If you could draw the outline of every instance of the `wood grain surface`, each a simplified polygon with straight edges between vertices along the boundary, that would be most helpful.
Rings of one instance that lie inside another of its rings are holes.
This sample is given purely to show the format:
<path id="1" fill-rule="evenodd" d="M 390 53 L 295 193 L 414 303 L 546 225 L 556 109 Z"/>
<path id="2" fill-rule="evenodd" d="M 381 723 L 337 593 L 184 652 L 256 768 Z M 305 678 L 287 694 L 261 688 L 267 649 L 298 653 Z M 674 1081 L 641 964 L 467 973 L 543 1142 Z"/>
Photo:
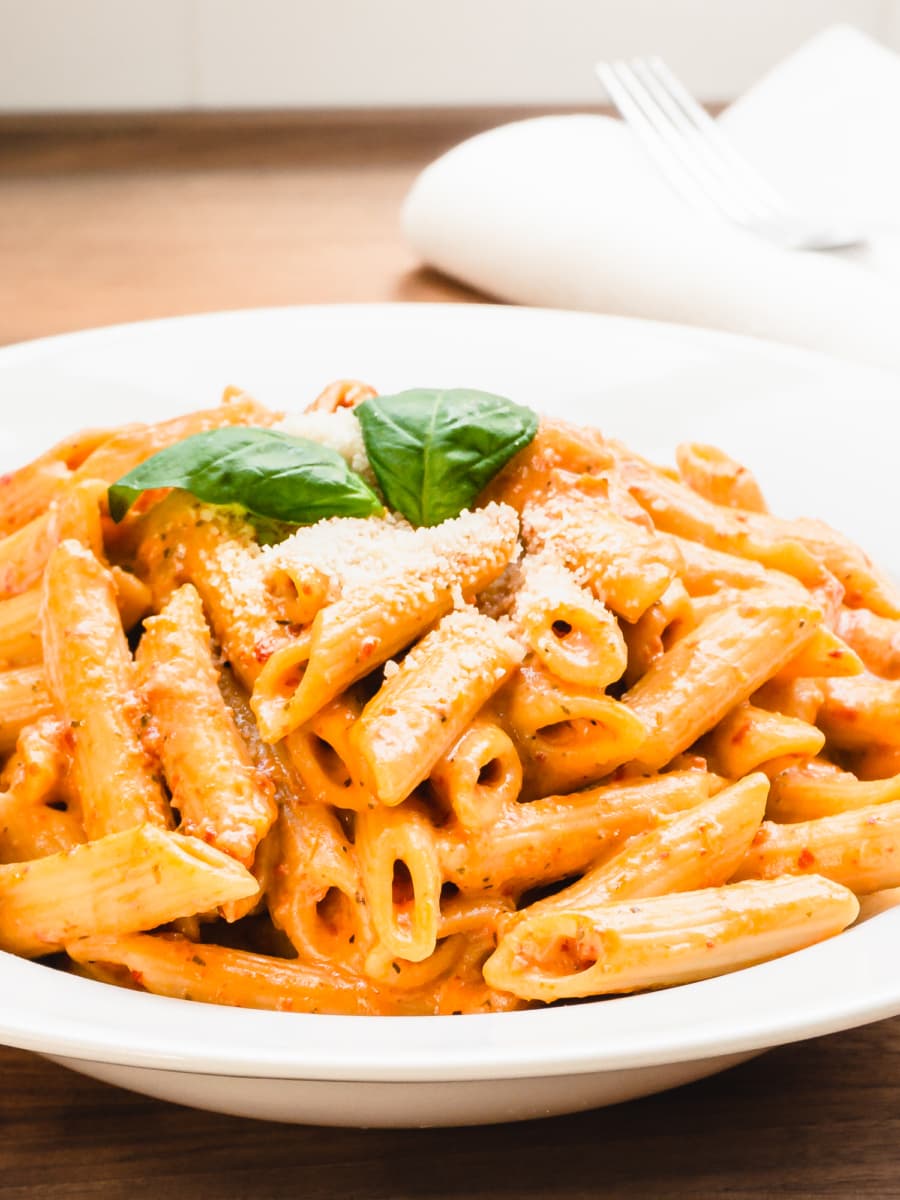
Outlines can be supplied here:
<path id="1" fill-rule="evenodd" d="M 309 1200 L 402 1200 L 413 1197 L 479 1200 L 617 1197 L 716 1197 L 891 1198 L 900 1196 L 900 1019 L 813 1042 L 780 1049 L 712 1080 L 616 1108 L 522 1125 L 439 1131 L 360 1131 L 278 1126 L 192 1111 L 111 1089 L 18 1050 L 0 1050 L 0 1196 L 21 1199 L 165 1197 L 171 1200 L 296 1196 Z M 473 294 L 420 268 L 400 238 L 396 214 L 406 189 L 422 164 L 460 138 L 515 114 L 482 111 L 466 113 L 212 116 L 0 120 L 0 343 L 106 323 L 222 308 L 305 302 L 473 299 Z M 3 415 L 11 413 L 15 398 L 0 397 Z"/>
<path id="2" fill-rule="evenodd" d="M 417 1196 L 443 1200 L 583 1200 L 630 1197 L 788 1197 L 805 1199 L 896 1198 L 900 1193 L 898 1085 L 900 1078 L 900 1025 L 897 1021 L 772 1052 L 711 1080 L 618 1107 L 520 1125 L 416 1131 L 324 1129 L 248 1121 L 189 1110 L 112 1089 L 21 1052 L 0 1051 L 4 1085 L 0 1091 L 0 1195 L 11 1200 L 64 1197 L 193 1200 L 300 1198 L 304 1200 L 403 1200 Z"/>
<path id="3" fill-rule="evenodd" d="M 500 114 L 445 115 L 437 111 L 417 119 L 398 113 L 325 116 L 305 121 L 279 116 L 61 120 L 0 118 L 0 344 L 79 328 L 200 311 L 301 303 L 471 299 L 473 294 L 421 268 L 400 237 L 399 212 L 404 194 L 418 170 L 437 153 L 471 133 L 502 120 Z"/>

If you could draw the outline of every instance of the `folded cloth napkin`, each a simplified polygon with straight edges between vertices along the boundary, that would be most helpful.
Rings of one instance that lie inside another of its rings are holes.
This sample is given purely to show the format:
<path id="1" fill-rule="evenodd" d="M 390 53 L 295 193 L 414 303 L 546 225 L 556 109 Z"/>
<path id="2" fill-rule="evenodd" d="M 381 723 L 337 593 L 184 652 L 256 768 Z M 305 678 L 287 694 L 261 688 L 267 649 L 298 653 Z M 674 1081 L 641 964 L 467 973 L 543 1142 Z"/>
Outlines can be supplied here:
<path id="1" fill-rule="evenodd" d="M 822 32 L 787 59 L 721 115 L 722 126 L 736 144 L 801 213 L 826 214 L 863 228 L 870 240 L 865 247 L 830 253 L 786 251 L 727 222 L 694 209 L 670 188 L 628 126 L 615 119 L 594 115 L 537 118 L 500 127 L 462 143 L 424 170 L 406 199 L 403 216 L 406 237 L 429 264 L 497 298 L 520 303 L 590 310 L 712 327 L 793 343 L 900 370 L 900 57 L 852 28 L 841 26 Z"/>

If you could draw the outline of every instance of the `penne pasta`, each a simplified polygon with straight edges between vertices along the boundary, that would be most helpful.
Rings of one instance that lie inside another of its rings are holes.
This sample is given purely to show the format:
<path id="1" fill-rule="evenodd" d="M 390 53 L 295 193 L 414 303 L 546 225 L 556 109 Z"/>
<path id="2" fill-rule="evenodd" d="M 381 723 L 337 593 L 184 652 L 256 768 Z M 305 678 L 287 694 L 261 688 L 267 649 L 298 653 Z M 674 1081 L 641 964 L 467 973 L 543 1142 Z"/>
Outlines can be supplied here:
<path id="1" fill-rule="evenodd" d="M 678 638 L 696 626 L 702 618 L 698 607 L 688 594 L 680 579 L 675 579 L 659 599 L 633 624 L 625 624 L 623 632 L 627 650 L 627 668 L 624 675 L 625 686 L 629 687 L 639 680 Z"/>
<path id="2" fill-rule="evenodd" d="M 280 598 L 286 617 L 301 627 L 310 624 L 320 609 L 328 603 L 364 586 L 380 574 L 388 573 L 401 548 L 414 548 L 418 542 L 427 554 L 429 535 L 422 539 L 407 522 L 391 517 L 382 519 L 360 518 L 331 519 L 298 529 L 290 538 L 264 551 L 265 579 L 270 592 Z"/>
<path id="3" fill-rule="evenodd" d="M 491 988 L 484 982 L 483 967 L 492 947 L 486 951 L 478 942 L 470 942 L 461 954 L 457 965 L 448 978 L 440 982 L 437 987 L 434 1008 L 435 1015 L 459 1015 L 463 1013 L 496 1012 L 508 1012 L 527 1007 L 523 1001 L 507 992 Z"/>
<path id="4" fill-rule="evenodd" d="M 111 430 L 100 429 L 81 431 L 62 440 L 32 462 L 14 471 L 0 475 L 0 537 L 8 536 L 38 517 L 65 491 L 72 477 L 72 472 L 80 466 L 88 455 L 110 436 Z"/>
<path id="5" fill-rule="evenodd" d="M 442 755 L 451 748 L 481 708 L 500 687 L 524 658 L 524 649 L 495 621 L 474 611 L 460 611 L 446 616 L 405 658 L 364 709 L 348 736 L 365 787 L 385 806 L 400 804 L 426 778 Z"/>
<path id="6" fill-rule="evenodd" d="M 232 1006 L 292 1012 L 324 1012 L 348 1015 L 397 1014 L 416 1011 L 412 1003 L 405 1005 L 401 993 L 395 996 L 376 984 L 320 964 L 294 961 L 208 944 L 200 946 L 176 934 L 153 936 L 139 934 L 125 937 L 95 937 L 68 944 L 67 951 L 75 962 L 124 967 L 147 991 L 175 998 Z"/>
<path id="7" fill-rule="evenodd" d="M 259 843 L 249 870 L 259 886 L 257 893 L 235 900 L 227 901 L 218 907 L 218 914 L 230 925 L 240 921 L 246 917 L 264 915 L 267 904 L 281 859 L 280 829 L 276 823 Z M 173 929 L 188 936 L 193 936 L 189 928 L 182 928 L 178 922 L 173 922 Z M 195 921 L 199 922 L 197 918 L 183 918 L 187 922 Z"/>
<path id="8" fill-rule="evenodd" d="M 379 397 L 367 384 L 342 379 L 326 388 L 292 427 L 233 387 L 217 409 L 69 437 L 0 481 L 0 947 L 34 958 L 66 952 L 72 969 L 94 980 L 199 1001 L 313 1013 L 435 1015 L 508 1011 L 532 1004 L 675 985 L 747 966 L 836 934 L 857 916 L 857 898 L 900 886 L 900 590 L 856 545 L 818 521 L 771 516 L 754 476 L 726 453 L 696 441 L 678 447 L 678 469 L 656 466 L 603 434 L 536 415 L 493 394 L 417 391 Z M 164 448 L 166 460 L 141 472 L 147 490 L 120 478 Z M 436 511 L 459 514 L 428 526 Z"/>
<path id="9" fill-rule="evenodd" d="M 613 698 L 594 689 L 577 688 L 552 677 L 535 665 L 526 663 L 498 698 L 496 705 L 501 721 L 513 737 L 523 763 L 524 776 L 522 799 L 571 790 L 597 782 L 623 763 L 632 759 L 646 739 L 646 726 L 630 709 Z"/>
<path id="10" fill-rule="evenodd" d="M 596 475 L 612 467 L 614 459 L 604 439 L 598 432 L 544 417 L 532 442 L 515 456 L 490 484 L 485 494 L 486 501 L 507 504 L 521 514 L 526 504 L 540 499 L 552 489 L 559 470 L 581 476 Z"/>
<path id="11" fill-rule="evenodd" d="M 381 952 L 370 957 L 366 963 L 366 977 L 407 994 L 430 992 L 436 995 L 442 982 L 453 972 L 459 972 L 462 958 L 472 939 L 458 934 L 441 940 L 431 955 L 419 962 L 390 957 Z M 468 975 L 472 972 L 464 965 L 460 974 Z M 483 935 L 477 939 L 483 943 L 487 939 Z"/>
<path id="12" fill-rule="evenodd" d="M 258 776 L 273 796 L 278 809 L 292 802 L 301 785 L 293 771 L 289 758 L 281 746 L 273 747 L 262 741 L 249 705 L 247 693 L 235 679 L 230 668 L 223 665 L 218 676 L 219 687 Z M 277 877 L 282 855 L 280 824 L 277 820 L 258 846 L 251 870 L 260 887 L 258 896 L 230 902 L 220 907 L 225 920 L 232 923 L 256 912 L 269 897 Z"/>
<path id="13" fill-rule="evenodd" d="M 42 458 L 17 471 L 0 476 L 0 537 L 7 537 L 41 515 L 65 489 L 72 474 L 65 461 Z"/>
<path id="14" fill-rule="evenodd" d="M 377 392 L 369 385 L 361 381 L 352 379 L 342 379 L 329 384 L 307 407 L 305 411 L 310 412 L 316 411 L 333 412 L 341 408 L 352 408 L 370 398 L 377 396 Z"/>
<path id="15" fill-rule="evenodd" d="M 497 722 L 483 716 L 473 722 L 459 740 L 436 763 L 428 779 L 435 792 L 465 828 L 470 829 L 489 826 L 517 801 L 521 791 L 523 775 L 521 762 L 513 741 Z"/>
<path id="16" fill-rule="evenodd" d="M 825 735 L 813 725 L 792 717 L 758 708 L 745 701 L 727 715 L 704 740 L 704 747 L 713 770 L 731 779 L 737 779 L 759 769 L 765 769 L 765 765 L 784 756 L 795 755 L 807 758 L 815 756 L 824 747 Z"/>
<path id="17" fill-rule="evenodd" d="M 39 580 L 49 557 L 57 541 L 54 532 L 53 511 L 48 510 L 14 533 L 0 540 L 0 598 L 14 597 L 35 585 Z"/>
<path id="18" fill-rule="evenodd" d="M 379 807 L 357 815 L 355 841 L 368 910 L 376 942 L 370 954 L 368 969 L 377 975 L 383 972 L 385 963 L 397 958 L 420 963 L 435 952 L 439 928 L 442 876 L 435 832 L 426 816 L 417 809 L 398 810 Z"/>
<path id="19" fill-rule="evenodd" d="M 279 615 L 276 619 L 299 629 L 309 625 L 327 601 L 330 589 L 330 581 L 328 575 L 318 567 L 307 564 L 296 564 L 288 568 L 270 567 L 264 570 L 264 586 Z"/>
<path id="20" fill-rule="evenodd" d="M 855 772 L 860 779 L 869 781 L 889 778 L 900 773 L 900 746 L 891 746 L 871 745 L 862 750 L 857 751 L 852 757 Z"/>
<path id="21" fill-rule="evenodd" d="M 678 573 L 678 555 L 672 543 L 664 541 L 640 526 L 616 514 L 602 497 L 573 489 L 552 494 L 538 504 L 527 504 L 522 513 L 523 538 L 529 553 L 553 552 L 572 573 L 577 581 L 587 587 L 613 611 L 629 621 L 635 622 L 663 595 Z"/>
<path id="22" fill-rule="evenodd" d="M 42 662 L 42 653 L 40 627 L 41 588 L 35 587 L 0 601 L 0 663 L 5 668 L 33 666 Z"/>
<path id="23" fill-rule="evenodd" d="M 218 673 L 213 664 L 209 632 L 198 593 L 190 584 L 177 590 L 158 616 L 147 619 L 137 654 L 139 682 L 150 716 L 144 740 L 156 749 L 171 791 L 172 802 L 180 814 L 182 832 L 198 837 L 251 867 L 257 848 L 278 815 L 270 782 L 257 771 L 219 688 Z"/>
<path id="24" fill-rule="evenodd" d="M 855 676 L 863 673 L 865 666 L 857 654 L 826 626 L 822 625 L 817 628 L 808 640 L 778 674 L 781 679 L 788 680 L 813 677 L 820 678 Z"/>
<path id="25" fill-rule="evenodd" d="M 289 757 L 283 745 L 272 746 L 262 740 L 249 704 L 249 698 L 246 690 L 237 680 L 229 665 L 222 663 L 218 672 L 218 686 L 250 756 L 256 771 L 266 779 L 275 797 L 279 807 L 293 799 L 299 785 Z"/>
<path id="26" fill-rule="evenodd" d="M 490 985 L 526 999 L 550 1002 L 567 998 L 629 992 L 709 978 L 801 949 L 839 933 L 855 920 L 860 906 L 851 891 L 816 875 L 737 884 L 631 902 L 604 904 L 588 909 L 546 914 L 523 920 L 501 938 L 497 951 L 485 962 L 484 977 Z"/>
<path id="27" fill-rule="evenodd" d="M 133 574 L 117 565 L 112 565 L 110 571 L 115 588 L 117 605 L 124 630 L 128 632 L 153 610 L 152 594 L 148 586 Z"/>
<path id="28" fill-rule="evenodd" d="M 437 831 L 437 842 L 444 878 L 463 891 L 523 890 L 578 874 L 616 847 L 625 839 L 655 826 L 669 814 L 694 807 L 709 796 L 709 779 L 703 771 L 687 770 L 649 779 L 614 783 L 565 796 L 552 796 L 514 806 L 499 820 L 484 830 L 470 831 L 451 823 Z"/>
<path id="29" fill-rule="evenodd" d="M 0 863 L 22 862 L 71 849 L 85 840 L 79 811 L 65 779 L 67 764 L 65 732 L 60 723 L 48 717 L 26 727 L 19 738 L 16 750 L 5 766 L 0 783 Z"/>
<path id="30" fill-rule="evenodd" d="M 64 944 L 79 937 L 127 933 L 154 928 L 179 916 L 205 912 L 222 903 L 255 893 L 258 885 L 250 874 L 231 858 L 193 838 L 146 825 L 102 837 L 64 852 L 23 863 L 0 866 L 0 948 L 28 957 L 38 957 L 60 950 Z"/>
<path id="31" fill-rule="evenodd" d="M 22 731 L 27 727 L 53 712 L 53 705 L 48 690 L 43 667 L 36 666 L 0 671 L 0 755 L 11 754 Z"/>
<path id="32" fill-rule="evenodd" d="M 146 823 L 168 826 L 172 820 L 157 770 L 141 741 L 141 721 L 147 715 L 136 694 L 135 669 L 118 614 L 112 577 L 90 552 L 75 541 L 65 541 L 53 552 L 44 581 L 43 608 L 43 653 L 47 683 L 56 712 L 65 724 L 72 748 L 72 779 L 81 803 L 86 835 L 91 839 Z"/>
<path id="33" fill-rule="evenodd" d="M 579 586 L 570 572 L 549 560 L 528 569 L 513 602 L 512 615 L 526 644 L 549 672 L 567 683 L 603 688 L 621 678 L 626 666 L 627 654 L 625 639 L 613 614 L 587 590 Z"/>
<path id="34" fill-rule="evenodd" d="M 630 456 L 621 466 L 623 478 L 632 494 L 650 515 L 656 528 L 728 553 L 739 555 L 791 575 L 811 587 L 821 582 L 823 568 L 836 577 L 845 590 L 845 601 L 851 608 L 866 607 L 885 617 L 900 617 L 900 592 L 890 579 L 874 565 L 858 547 L 820 521 L 805 519 L 790 521 L 755 512 L 731 512 L 712 503 Z"/>
<path id="35" fill-rule="evenodd" d="M 267 660 L 277 649 L 288 642 L 295 631 L 266 586 L 266 571 L 258 547 L 250 538 L 250 528 L 244 521 L 205 505 L 198 504 L 182 493 L 174 493 L 155 507 L 138 523 L 135 565 L 138 575 L 149 584 L 155 609 L 160 608 L 179 585 L 190 581 L 200 594 L 209 623 L 225 657 L 244 687 L 250 690 Z"/>
<path id="36" fill-rule="evenodd" d="M 311 800 L 338 808 L 359 811 L 372 805 L 374 797 L 370 789 L 354 775 L 355 754 L 351 748 L 350 734 L 362 711 L 362 704 L 351 692 L 347 692 L 325 705 L 309 722 L 287 735 L 282 743 L 294 769 Z"/>
<path id="37" fill-rule="evenodd" d="M 515 915 L 515 903 L 509 895 L 496 892 L 474 892 L 470 893 L 458 893 L 445 901 L 442 897 L 439 935 L 442 939 L 461 934 L 488 932 L 495 943 L 497 934 L 508 918 Z"/>
<path id="38" fill-rule="evenodd" d="M 786 680 L 779 674 L 752 695 L 752 702 L 756 707 L 797 719 L 808 724 L 815 724 L 824 698 L 823 684 L 819 680 L 806 678 Z"/>
<path id="39" fill-rule="evenodd" d="M 872 745 L 900 747 L 900 681 L 887 681 L 866 673 L 852 678 L 828 680 L 824 685 L 824 699 L 818 714 L 818 722 L 829 742 L 843 750 L 863 750 Z"/>
<path id="40" fill-rule="evenodd" d="M 768 603 L 746 603 L 737 609 L 713 615 L 673 646 L 622 699 L 650 732 L 639 748 L 636 762 L 643 770 L 658 770 L 719 721 L 736 704 L 746 699 L 789 660 L 811 635 L 820 619 L 818 612 L 807 604 L 787 602 L 773 596 Z"/>
<path id="41" fill-rule="evenodd" d="M 65 487 L 45 512 L 0 541 L 0 598 L 13 597 L 35 586 L 40 580 L 45 567 L 55 547 L 63 540 L 71 538 L 91 549 L 98 557 L 102 557 L 103 545 L 100 519 L 99 500 L 103 486 L 92 479 Z"/>
<path id="42" fill-rule="evenodd" d="M 879 616 L 865 608 L 852 609 L 841 607 L 836 615 L 835 632 L 861 659 L 868 670 L 879 677 L 890 680 L 900 679 L 900 620 Z"/>
<path id="43" fill-rule="evenodd" d="M 274 742 L 304 723 L 333 698 L 409 644 L 433 622 L 452 609 L 457 598 L 479 592 L 500 574 L 516 548 L 517 521 L 512 509 L 492 506 L 417 532 L 426 536 L 415 539 L 408 567 L 384 578 L 365 578 L 360 585 L 318 612 L 308 635 L 272 655 L 260 673 L 253 690 L 252 705 L 264 738 Z"/>
<path id="44" fill-rule="evenodd" d="M 281 807 L 278 824 L 280 855 L 270 886 L 269 906 L 273 921 L 287 935 L 298 954 L 306 960 L 333 961 L 359 969 L 372 943 L 371 914 L 365 902 L 357 852 L 332 810 L 326 806 L 293 799 Z"/>
<path id="45" fill-rule="evenodd" d="M 0 668 L 24 667 L 39 664 L 42 660 L 41 629 L 40 625 L 41 587 L 35 587 L 0 601 Z M 151 610 L 150 592 L 139 579 L 118 567 L 112 566 L 111 571 L 116 591 L 116 599 L 123 627 L 127 631 Z"/>
<path id="46" fill-rule="evenodd" d="M 729 594 L 752 588 L 782 586 L 788 590 L 796 590 L 796 580 L 782 572 L 769 570 L 755 561 L 722 551 L 686 538 L 670 535 L 670 541 L 678 553 L 682 566 L 680 577 L 691 597 L 708 597 L 717 607 L 723 602 L 732 603 L 736 597 Z"/>
<path id="47" fill-rule="evenodd" d="M 803 763 L 791 764 L 773 777 L 766 814 L 771 820 L 784 823 L 808 821 L 900 799 L 900 774 L 884 779 L 864 781 L 826 761 L 813 760 Z"/>
<path id="48" fill-rule="evenodd" d="M 887 801 L 806 821 L 787 824 L 764 823 L 735 877 L 741 879 L 771 879 L 782 875 L 811 874 L 822 875 L 860 894 L 900 886 L 900 801 Z"/>
<path id="49" fill-rule="evenodd" d="M 731 878 L 745 856 L 765 814 L 769 782 L 763 774 L 750 775 L 692 807 L 662 819 L 661 823 L 627 839 L 621 849 L 586 872 L 578 881 L 555 894 L 527 907 L 523 920 L 554 912 L 565 912 L 612 902 L 722 886 Z"/>
<path id="50" fill-rule="evenodd" d="M 676 450 L 676 459 L 681 477 L 690 488 L 706 499 L 721 506 L 764 513 L 768 511 L 757 481 L 750 471 L 721 450 L 713 446 L 693 442 L 680 444 Z"/>
<path id="51" fill-rule="evenodd" d="M 775 518 L 759 513 L 727 509 L 711 502 L 686 486 L 630 455 L 625 455 L 620 461 L 621 476 L 632 495 L 642 505 L 658 530 L 686 540 L 698 542 L 711 549 L 754 561 L 765 567 L 793 576 L 808 586 L 816 583 L 822 574 L 820 559 L 805 546 L 793 529 L 778 525 Z"/>

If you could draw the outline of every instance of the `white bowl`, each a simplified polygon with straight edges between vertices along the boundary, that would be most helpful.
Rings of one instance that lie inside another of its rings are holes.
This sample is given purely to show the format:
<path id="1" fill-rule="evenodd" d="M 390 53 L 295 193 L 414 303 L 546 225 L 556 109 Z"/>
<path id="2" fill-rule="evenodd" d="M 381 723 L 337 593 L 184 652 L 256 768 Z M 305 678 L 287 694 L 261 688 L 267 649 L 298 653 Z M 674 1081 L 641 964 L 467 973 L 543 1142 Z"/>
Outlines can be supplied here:
<path id="1" fill-rule="evenodd" d="M 164 416 L 214 402 L 225 383 L 237 382 L 273 406 L 301 406 L 332 377 L 361 376 L 385 391 L 420 385 L 481 387 L 606 430 L 651 455 L 668 457 L 679 440 L 705 440 L 722 446 L 754 468 L 778 513 L 819 515 L 847 531 L 896 572 L 900 559 L 893 519 L 900 497 L 895 461 L 900 425 L 900 389 L 896 376 L 765 343 L 651 323 L 549 311 L 477 306 L 397 305 L 283 309 L 230 313 L 126 326 L 34 342 L 0 351 L 0 469 L 14 465 L 76 427 Z M 899 911 L 888 908 L 829 942 L 732 975 L 651 994 L 520 1013 L 428 1018 L 338 1017 L 236 1010 L 172 1000 L 113 988 L 0 953 L 0 1041 L 42 1053 L 84 1073 L 161 1098 L 239 1115 L 325 1124 L 402 1126 L 502 1121 L 571 1111 L 633 1098 L 711 1074 L 772 1046 L 852 1027 L 900 1012 Z"/>

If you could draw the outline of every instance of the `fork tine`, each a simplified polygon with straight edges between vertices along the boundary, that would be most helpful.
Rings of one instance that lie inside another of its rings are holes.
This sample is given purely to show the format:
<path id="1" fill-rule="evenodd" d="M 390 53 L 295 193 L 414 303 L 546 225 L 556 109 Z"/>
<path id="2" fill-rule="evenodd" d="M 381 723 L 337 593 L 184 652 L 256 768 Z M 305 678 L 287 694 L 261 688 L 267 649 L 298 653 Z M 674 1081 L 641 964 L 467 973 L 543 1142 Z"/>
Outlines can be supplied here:
<path id="1" fill-rule="evenodd" d="M 671 183 L 688 199 L 696 203 L 699 192 L 707 207 L 712 206 L 738 223 L 744 223 L 754 215 L 741 200 L 722 181 L 716 172 L 710 170 L 695 146 L 674 123 L 628 64 L 619 62 L 598 65 L 597 72 L 624 118 L 642 135 L 648 149 L 657 159 Z"/>
<path id="2" fill-rule="evenodd" d="M 654 102 L 665 115 L 707 171 L 715 177 L 721 189 L 730 194 L 736 205 L 744 210 L 745 214 L 765 219 L 773 215 L 776 206 L 758 195 L 755 188 L 750 187 L 735 168 L 730 156 L 724 153 L 719 141 L 710 137 L 707 128 L 698 121 L 694 108 L 702 112 L 700 105 L 693 105 L 691 111 L 687 111 L 671 93 L 667 80 L 661 77 L 648 59 L 636 58 L 629 61 L 630 68 L 643 85 Z"/>
<path id="3" fill-rule="evenodd" d="M 658 135 L 652 124 L 632 98 L 627 87 L 620 82 L 613 63 L 597 62 L 595 72 L 623 119 L 634 129 L 650 151 L 657 159 L 667 179 L 691 203 L 706 207 L 710 206 L 709 199 L 683 167 L 678 158 Z"/>
<path id="4" fill-rule="evenodd" d="M 687 113 L 672 95 L 666 83 L 655 73 L 648 59 L 631 59 L 629 66 L 647 90 L 649 95 L 685 142 L 685 151 L 688 147 L 720 187 L 746 215 L 765 219 L 773 213 L 773 205 L 765 202 L 740 176 L 730 160 L 695 118 L 695 113 Z"/>
<path id="5" fill-rule="evenodd" d="M 641 61 L 645 72 L 657 82 L 681 112 L 703 135 L 708 146 L 715 149 L 741 179 L 748 190 L 764 206 L 767 213 L 774 211 L 785 212 L 787 207 L 783 198 L 753 166 L 737 150 L 718 124 L 696 100 L 663 60 L 656 55 Z"/>
<path id="6" fill-rule="evenodd" d="M 658 57 L 596 64 L 595 71 L 615 106 L 657 164 L 663 177 L 691 204 L 727 217 L 738 225 L 788 250 L 833 250 L 866 244 L 863 232 L 839 221 L 793 212 L 782 197 L 731 144 L 723 131 Z"/>

